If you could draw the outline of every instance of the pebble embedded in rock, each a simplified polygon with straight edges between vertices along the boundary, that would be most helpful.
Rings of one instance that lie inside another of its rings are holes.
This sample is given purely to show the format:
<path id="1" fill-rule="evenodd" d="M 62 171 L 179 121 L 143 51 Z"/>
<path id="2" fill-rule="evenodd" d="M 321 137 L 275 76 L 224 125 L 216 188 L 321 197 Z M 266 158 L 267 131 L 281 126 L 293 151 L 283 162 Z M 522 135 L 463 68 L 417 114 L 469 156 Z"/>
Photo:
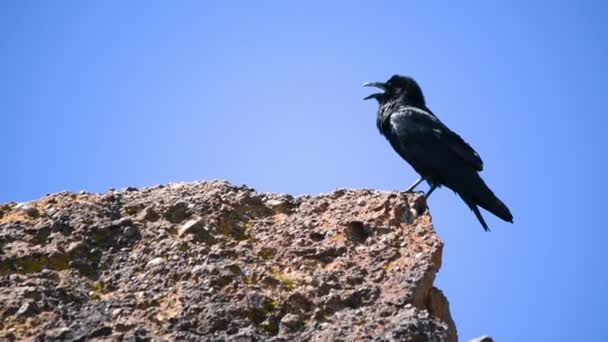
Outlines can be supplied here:
<path id="1" fill-rule="evenodd" d="M 155 267 L 163 264 L 167 262 L 166 261 L 165 259 L 161 257 L 158 257 L 151 260 L 147 263 L 147 267 Z"/>
<path id="2" fill-rule="evenodd" d="M 66 250 L 67 253 L 71 255 L 74 254 L 84 251 L 86 248 L 86 244 L 85 242 L 81 240 L 82 241 L 76 241 L 69 244 Z"/>
<path id="3" fill-rule="evenodd" d="M 71 338 L 68 338 L 72 332 L 71 328 L 65 327 L 59 327 L 61 328 L 49 329 L 49 330 L 45 332 L 44 337 L 49 340 L 56 341 L 71 340 Z"/>
<path id="4" fill-rule="evenodd" d="M 266 203 L 266 205 L 272 208 L 281 206 L 285 204 L 285 201 L 274 199 L 270 200 L 269 199 Z"/>
<path id="5" fill-rule="evenodd" d="M 195 265 L 191 270 L 191 274 L 194 275 L 199 275 L 204 274 L 205 270 L 205 266 L 201 265 Z"/>
<path id="6" fill-rule="evenodd" d="M 36 303 L 32 301 L 28 301 L 28 302 L 23 303 L 19 308 L 15 314 L 18 317 L 28 317 L 33 315 L 39 312 L 39 309 Z"/>
<path id="7" fill-rule="evenodd" d="M 303 323 L 302 319 L 298 315 L 289 313 L 284 316 L 280 321 L 280 335 L 285 335 L 293 332 L 303 325 Z"/>
<path id="8" fill-rule="evenodd" d="M 123 229 L 123 234 L 126 237 L 131 238 L 129 237 L 133 237 L 138 234 L 136 233 L 138 232 L 136 228 L 132 226 L 128 226 Z"/>
<path id="9" fill-rule="evenodd" d="M 154 209 L 153 207 L 149 206 L 145 208 L 144 208 L 140 214 L 138 215 L 138 219 L 141 221 L 155 221 L 159 219 L 159 215 L 158 214 Z"/>
<path id="10" fill-rule="evenodd" d="M 204 221 L 203 220 L 199 218 L 200 219 L 193 219 L 188 221 L 184 224 L 182 226 L 178 231 L 178 236 L 183 236 L 187 234 L 194 233 L 195 233 L 203 229 L 204 225 Z"/>

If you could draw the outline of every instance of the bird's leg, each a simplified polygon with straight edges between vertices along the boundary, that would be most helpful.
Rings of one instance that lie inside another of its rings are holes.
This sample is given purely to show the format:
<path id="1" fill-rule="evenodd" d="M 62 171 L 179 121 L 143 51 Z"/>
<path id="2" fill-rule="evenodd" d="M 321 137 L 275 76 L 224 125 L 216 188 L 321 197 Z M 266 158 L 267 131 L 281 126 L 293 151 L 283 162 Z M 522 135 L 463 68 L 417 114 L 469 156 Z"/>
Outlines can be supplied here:
<path id="1" fill-rule="evenodd" d="M 420 177 L 417 181 L 406 190 L 404 191 L 407 192 L 412 192 L 419 184 L 425 180 L 425 178 L 424 177 Z"/>
<path id="2" fill-rule="evenodd" d="M 425 199 L 428 199 L 433 191 L 439 186 L 436 184 L 432 184 L 432 185 L 428 192 L 426 193 L 425 194 Z"/>

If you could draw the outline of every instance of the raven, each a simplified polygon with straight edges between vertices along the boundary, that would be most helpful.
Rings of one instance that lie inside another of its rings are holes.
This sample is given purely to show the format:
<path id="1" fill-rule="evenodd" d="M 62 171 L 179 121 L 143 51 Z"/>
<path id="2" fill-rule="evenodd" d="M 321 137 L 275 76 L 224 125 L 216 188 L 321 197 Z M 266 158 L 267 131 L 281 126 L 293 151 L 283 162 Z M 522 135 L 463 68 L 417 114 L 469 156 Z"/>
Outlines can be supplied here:
<path id="1" fill-rule="evenodd" d="M 513 217 L 506 205 L 498 199 L 481 178 L 478 172 L 483 170 L 483 163 L 478 153 L 457 134 L 452 131 L 437 118 L 426 106 L 422 90 L 413 78 L 394 74 L 387 82 L 367 82 L 362 86 L 380 88 L 383 92 L 369 95 L 363 100 L 376 99 L 379 105 L 377 113 L 377 126 L 381 134 L 385 136 L 396 152 L 414 168 L 422 176 L 406 192 L 413 191 L 422 181 L 427 181 L 431 187 L 425 195 L 426 199 L 438 187 L 444 185 L 456 192 L 474 213 L 485 230 L 490 231 L 478 208 L 480 206 L 502 219 L 512 223 Z"/>

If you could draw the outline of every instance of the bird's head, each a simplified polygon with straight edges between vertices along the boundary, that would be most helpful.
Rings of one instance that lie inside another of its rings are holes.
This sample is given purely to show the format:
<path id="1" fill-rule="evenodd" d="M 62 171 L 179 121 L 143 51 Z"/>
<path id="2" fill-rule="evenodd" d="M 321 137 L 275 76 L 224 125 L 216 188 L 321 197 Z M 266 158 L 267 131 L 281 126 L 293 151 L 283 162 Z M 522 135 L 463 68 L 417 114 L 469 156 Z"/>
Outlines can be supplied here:
<path id="1" fill-rule="evenodd" d="M 421 89 L 415 80 L 410 77 L 398 75 L 394 75 L 387 82 L 367 82 L 363 84 L 363 87 L 375 87 L 383 90 L 383 92 L 371 94 L 363 99 L 365 100 L 372 99 L 376 99 L 380 105 L 382 105 L 388 102 L 397 101 L 403 102 L 405 104 L 418 105 L 425 105 L 425 101 Z"/>

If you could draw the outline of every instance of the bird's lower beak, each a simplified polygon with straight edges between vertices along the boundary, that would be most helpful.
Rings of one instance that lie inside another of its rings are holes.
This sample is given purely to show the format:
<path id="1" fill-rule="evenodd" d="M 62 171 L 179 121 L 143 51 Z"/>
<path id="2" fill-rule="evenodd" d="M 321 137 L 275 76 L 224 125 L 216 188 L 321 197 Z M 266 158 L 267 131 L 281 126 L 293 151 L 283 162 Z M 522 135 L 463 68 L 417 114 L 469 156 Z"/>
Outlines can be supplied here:
<path id="1" fill-rule="evenodd" d="M 388 89 L 387 88 L 386 84 L 381 82 L 367 82 L 362 85 L 364 87 L 375 87 L 384 90 Z M 372 94 L 364 98 L 364 100 L 373 99 L 371 98 L 377 99 L 384 95 L 382 94 L 384 93 L 374 93 L 376 94 Z"/>
<path id="2" fill-rule="evenodd" d="M 383 94 L 384 93 L 376 93 L 372 94 L 364 98 L 363 100 L 376 99 L 380 98 Z"/>

